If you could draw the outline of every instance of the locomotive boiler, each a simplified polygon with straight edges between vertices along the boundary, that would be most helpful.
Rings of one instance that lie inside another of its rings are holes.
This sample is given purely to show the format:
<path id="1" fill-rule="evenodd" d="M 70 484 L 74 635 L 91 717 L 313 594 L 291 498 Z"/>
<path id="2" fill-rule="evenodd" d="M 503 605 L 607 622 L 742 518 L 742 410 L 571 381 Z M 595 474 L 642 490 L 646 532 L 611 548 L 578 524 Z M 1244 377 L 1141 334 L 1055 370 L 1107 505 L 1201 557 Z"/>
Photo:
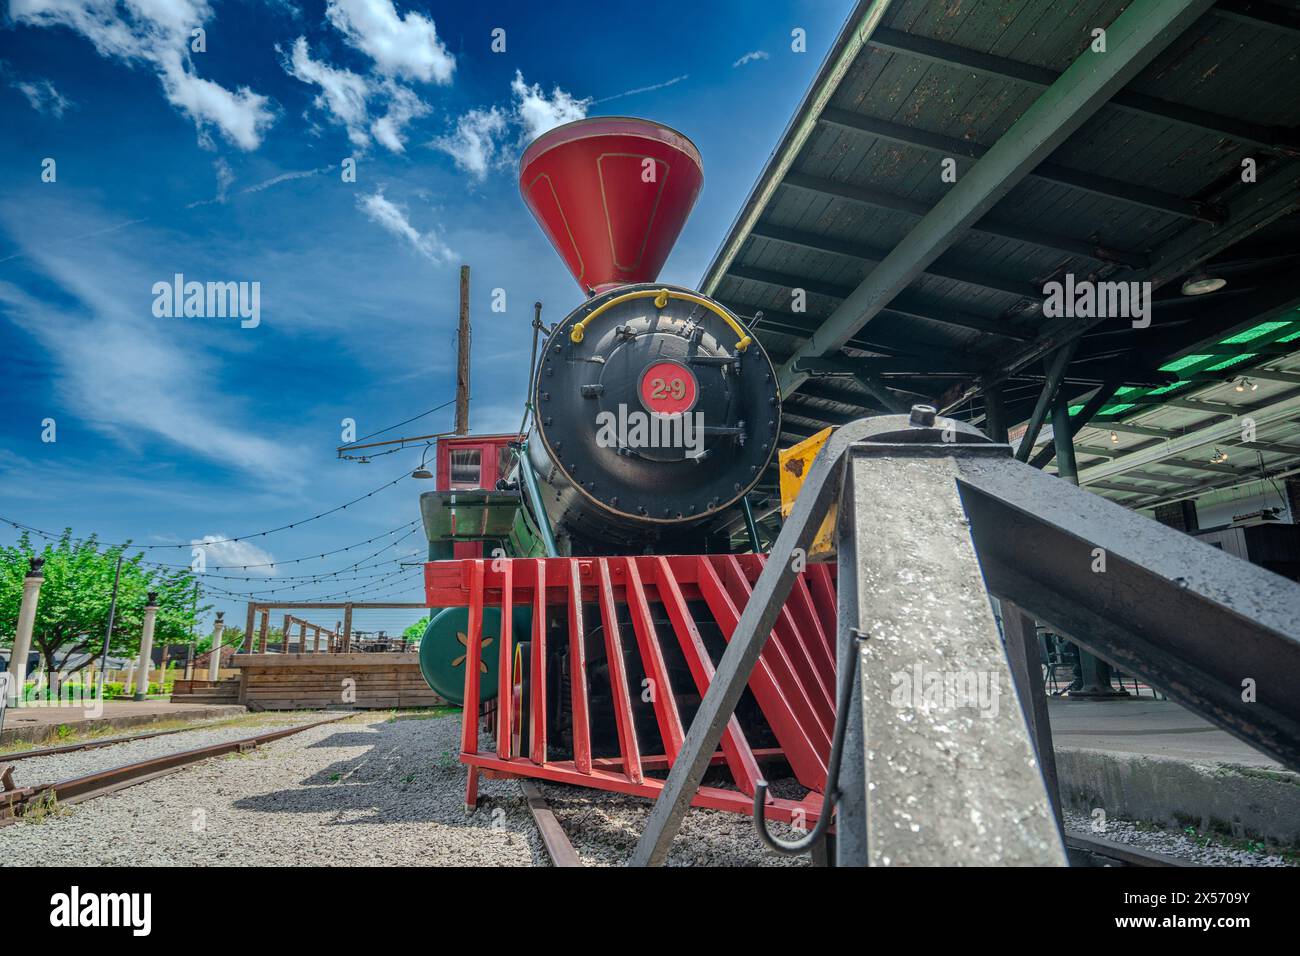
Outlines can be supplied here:
<path id="1" fill-rule="evenodd" d="M 714 299 L 687 288 L 654 282 L 701 191 L 704 173 L 698 149 L 683 135 L 659 124 L 636 118 L 583 119 L 551 130 L 530 144 L 520 162 L 520 187 L 525 202 L 587 296 L 546 337 L 530 390 L 532 421 L 520 467 L 535 476 L 542 514 L 531 517 L 554 528 L 558 549 L 565 554 L 698 553 L 728 549 L 717 530 L 722 517 L 740 507 L 773 457 L 780 428 L 780 398 L 773 363 L 735 314 Z"/>

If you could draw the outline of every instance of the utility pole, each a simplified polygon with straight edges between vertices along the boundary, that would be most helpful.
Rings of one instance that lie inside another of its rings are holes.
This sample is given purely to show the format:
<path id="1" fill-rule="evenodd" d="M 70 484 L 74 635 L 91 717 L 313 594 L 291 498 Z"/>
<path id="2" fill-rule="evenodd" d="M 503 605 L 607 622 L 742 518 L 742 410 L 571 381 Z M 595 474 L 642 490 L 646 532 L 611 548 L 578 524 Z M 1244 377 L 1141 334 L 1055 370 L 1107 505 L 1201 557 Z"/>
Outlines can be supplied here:
<path id="1" fill-rule="evenodd" d="M 469 300 L 470 267 L 462 264 L 460 271 L 460 298 L 457 373 L 456 411 L 455 432 L 459 435 L 469 434 L 470 359 L 470 333 Z"/>

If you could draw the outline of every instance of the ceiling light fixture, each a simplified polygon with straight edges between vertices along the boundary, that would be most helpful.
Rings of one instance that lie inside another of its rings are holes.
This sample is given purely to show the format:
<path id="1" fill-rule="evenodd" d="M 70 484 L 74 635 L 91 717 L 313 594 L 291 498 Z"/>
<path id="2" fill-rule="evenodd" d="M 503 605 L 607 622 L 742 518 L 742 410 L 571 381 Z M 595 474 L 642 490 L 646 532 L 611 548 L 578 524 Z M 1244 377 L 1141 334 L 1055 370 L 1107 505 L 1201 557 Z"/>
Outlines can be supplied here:
<path id="1" fill-rule="evenodd" d="M 1199 271 L 1189 276 L 1182 284 L 1181 288 L 1182 294 L 1190 296 L 1208 294 L 1219 290 L 1226 286 L 1227 280 L 1218 276 L 1211 276 L 1203 271 Z"/>

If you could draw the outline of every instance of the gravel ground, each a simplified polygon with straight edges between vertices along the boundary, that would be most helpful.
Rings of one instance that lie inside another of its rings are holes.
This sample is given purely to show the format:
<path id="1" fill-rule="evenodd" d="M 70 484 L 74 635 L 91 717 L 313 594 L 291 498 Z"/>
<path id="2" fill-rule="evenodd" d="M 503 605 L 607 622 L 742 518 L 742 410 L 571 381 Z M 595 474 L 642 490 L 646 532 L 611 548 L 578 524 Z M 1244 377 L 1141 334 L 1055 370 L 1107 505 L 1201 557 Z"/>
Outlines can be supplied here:
<path id="1" fill-rule="evenodd" d="M 649 817 L 651 802 L 614 793 L 537 781 L 583 863 L 593 866 L 623 865 L 630 858 Z M 806 854 L 794 857 L 781 856 L 764 849 L 756 834 L 751 817 L 728 812 L 695 808 L 688 812 L 668 857 L 668 866 L 806 866 L 811 862 Z M 774 781 L 770 790 L 776 795 L 784 797 L 802 797 L 804 790 L 786 781 Z M 796 834 L 785 824 L 769 823 L 769 830 L 781 839 L 792 840 Z"/>
<path id="2" fill-rule="evenodd" d="M 15 784 L 20 787 L 65 780 L 184 750 L 194 749 L 324 719 L 322 714 L 297 714 L 281 716 L 267 714 L 265 721 L 245 722 L 225 727 L 198 727 L 192 730 L 99 748 L 69 752 L 65 754 L 18 760 L 13 763 Z"/>
<path id="3" fill-rule="evenodd" d="M 1207 837 L 1194 837 L 1180 831 L 1139 825 L 1133 821 L 1108 818 L 1103 832 L 1095 832 L 1092 828 L 1092 820 L 1088 815 L 1066 809 L 1063 815 L 1066 828 L 1094 837 L 1173 857 L 1204 866 L 1257 867 L 1297 866 L 1276 853 L 1267 854 L 1232 845 L 1225 845 L 1222 837 L 1210 837 L 1209 846 L 1204 845 Z"/>
<path id="4" fill-rule="evenodd" d="M 221 756 L 160 779 L 0 830 L 0 865 L 342 866 L 347 865 L 546 865 L 548 860 L 516 781 L 480 781 L 480 810 L 468 815 L 463 806 L 465 771 L 457 759 L 460 718 L 398 719 L 368 715 L 308 730 L 241 755 Z M 236 737 L 253 733 L 246 725 L 234 731 Z M 180 734 L 165 739 L 173 749 Z"/>

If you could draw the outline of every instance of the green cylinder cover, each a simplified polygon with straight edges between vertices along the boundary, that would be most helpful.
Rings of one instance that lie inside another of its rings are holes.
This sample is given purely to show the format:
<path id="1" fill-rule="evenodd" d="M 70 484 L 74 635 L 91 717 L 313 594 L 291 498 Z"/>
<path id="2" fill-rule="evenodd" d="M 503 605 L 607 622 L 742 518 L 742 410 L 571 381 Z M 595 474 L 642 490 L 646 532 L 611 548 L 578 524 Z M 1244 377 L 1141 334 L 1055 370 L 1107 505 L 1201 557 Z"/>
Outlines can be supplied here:
<path id="1" fill-rule="evenodd" d="M 469 611 L 466 607 L 444 608 L 434 614 L 426 628 L 420 644 L 419 658 L 422 674 L 431 689 L 450 703 L 463 704 Z M 494 699 L 498 692 L 498 666 L 500 650 L 501 613 L 499 608 L 487 607 L 484 611 L 482 635 L 482 658 L 480 668 L 480 700 Z M 512 619 L 512 644 L 527 639 L 531 628 L 532 611 L 526 607 L 515 607 Z"/>

